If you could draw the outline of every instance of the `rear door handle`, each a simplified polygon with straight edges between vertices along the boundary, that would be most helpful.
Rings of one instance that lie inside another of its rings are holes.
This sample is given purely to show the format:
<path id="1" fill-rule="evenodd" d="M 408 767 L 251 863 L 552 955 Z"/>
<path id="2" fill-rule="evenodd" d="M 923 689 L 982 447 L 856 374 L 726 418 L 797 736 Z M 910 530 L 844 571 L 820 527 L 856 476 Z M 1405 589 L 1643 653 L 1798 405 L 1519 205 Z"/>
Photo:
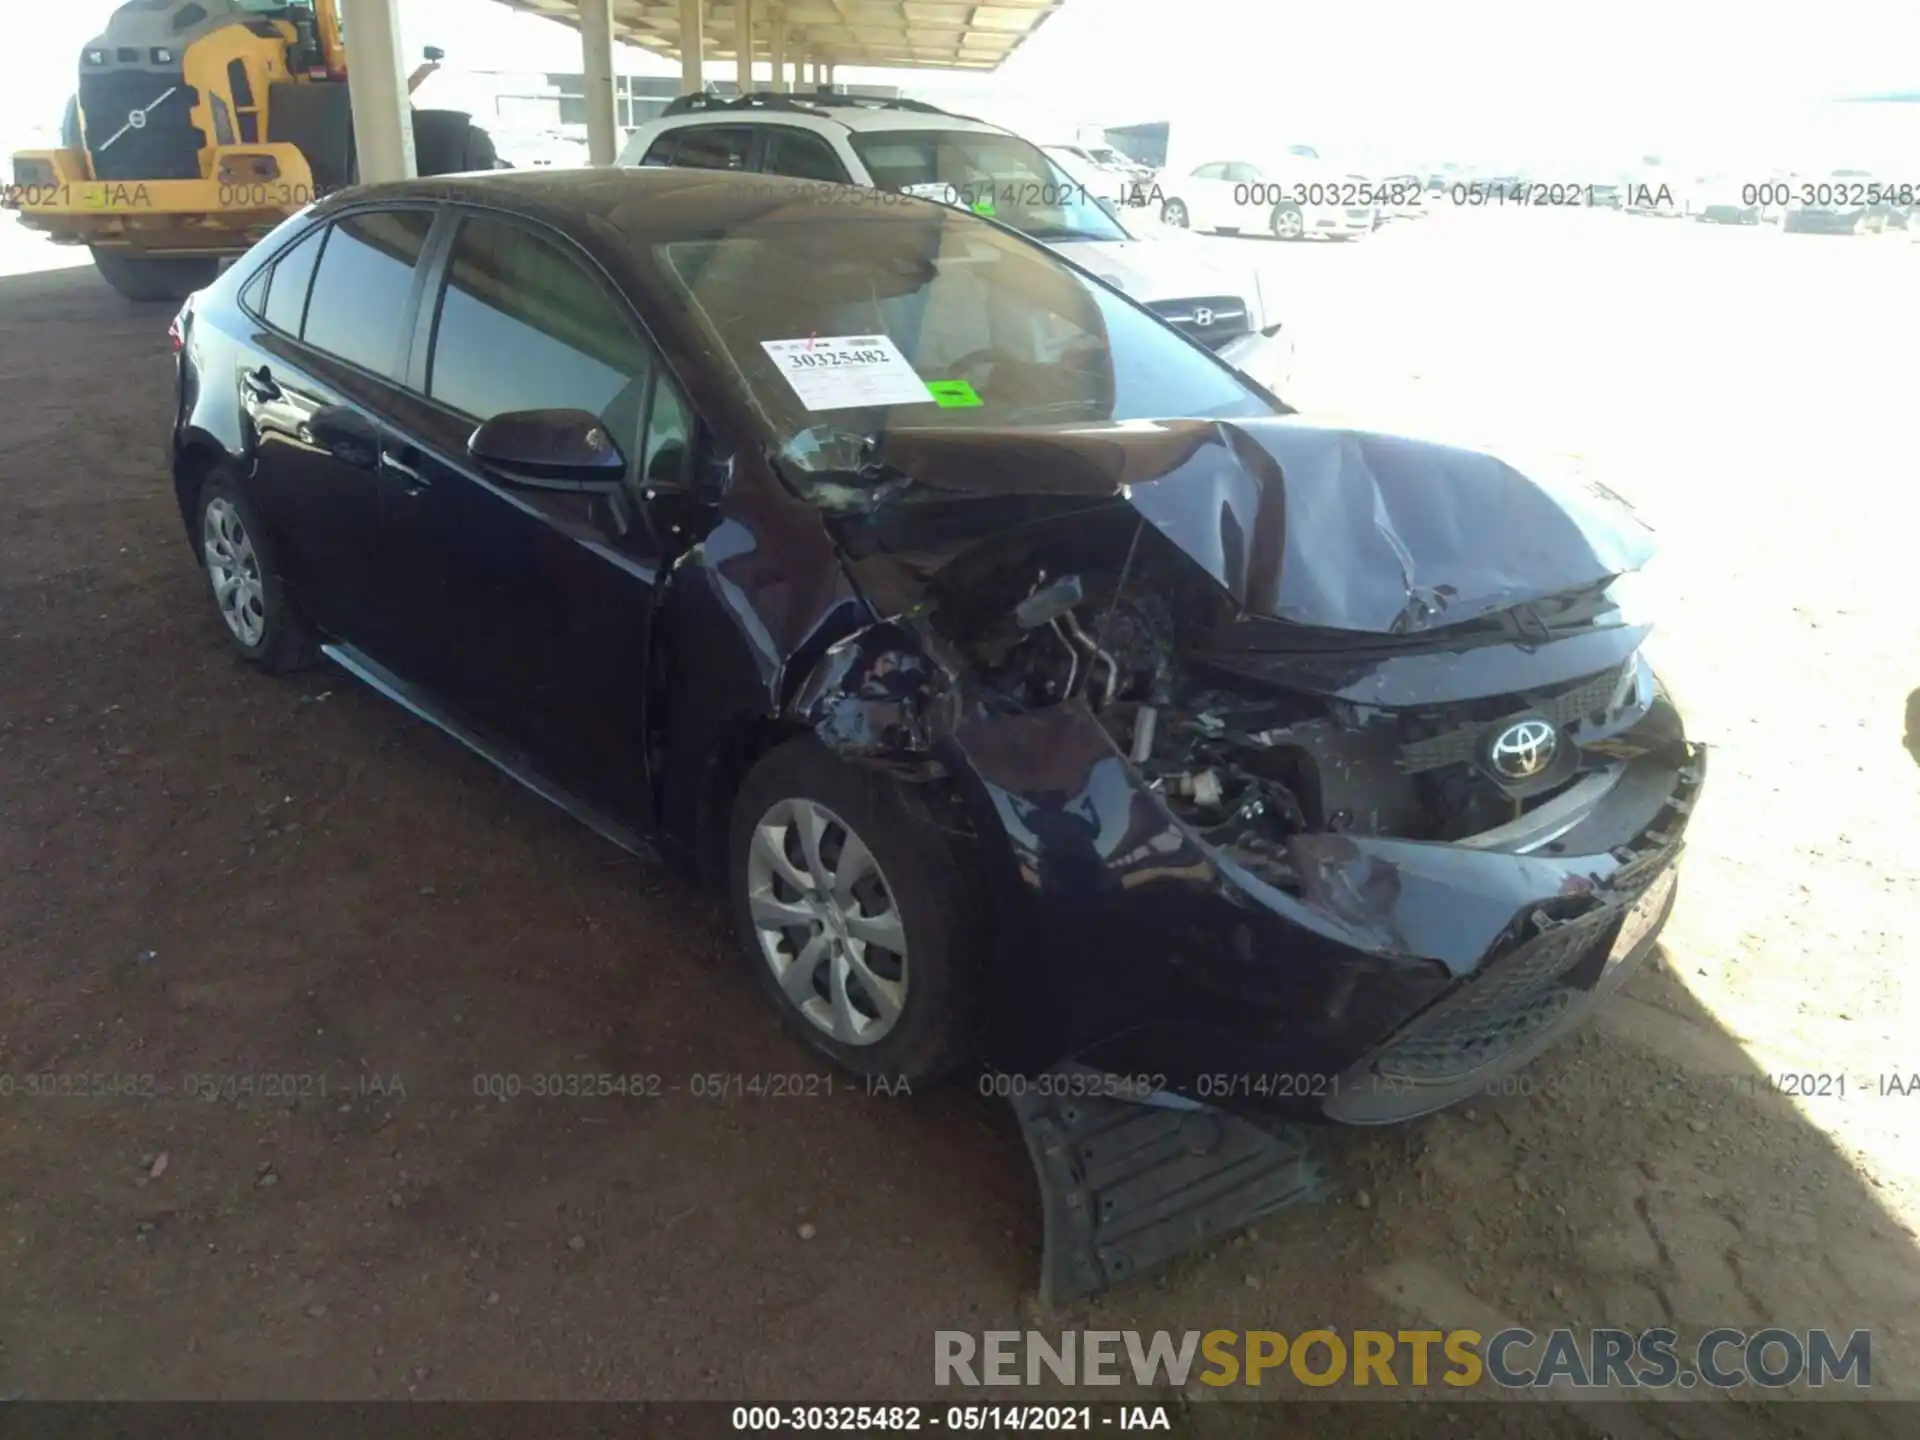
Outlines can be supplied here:
<path id="1" fill-rule="evenodd" d="M 431 481 L 411 462 L 418 459 L 418 454 L 410 446 L 398 451 L 382 447 L 381 468 L 386 472 L 398 477 L 404 482 L 405 494 L 416 495 L 431 487 Z"/>
<path id="2" fill-rule="evenodd" d="M 263 365 L 254 369 L 241 372 L 241 385 L 251 396 L 264 401 L 273 401 L 282 398 L 284 392 L 273 378 L 270 367 Z"/>

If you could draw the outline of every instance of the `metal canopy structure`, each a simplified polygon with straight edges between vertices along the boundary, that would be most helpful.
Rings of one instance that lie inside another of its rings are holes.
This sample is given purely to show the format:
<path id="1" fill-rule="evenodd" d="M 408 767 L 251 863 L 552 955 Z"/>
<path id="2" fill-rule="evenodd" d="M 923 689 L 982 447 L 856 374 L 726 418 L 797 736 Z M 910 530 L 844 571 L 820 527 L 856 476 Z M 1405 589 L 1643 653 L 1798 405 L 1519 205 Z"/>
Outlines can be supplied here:
<path id="1" fill-rule="evenodd" d="M 985 72 L 997 69 L 1065 0 L 798 0 L 748 0 L 753 59 L 774 60 L 773 24 L 784 29 L 787 54 L 803 53 L 817 63 L 892 68 L 926 68 Z M 682 0 L 611 0 L 615 37 L 682 62 Z M 704 13 L 705 59 L 738 59 L 739 0 L 705 0 Z M 583 0 L 503 0 L 515 8 L 579 27 Z"/>

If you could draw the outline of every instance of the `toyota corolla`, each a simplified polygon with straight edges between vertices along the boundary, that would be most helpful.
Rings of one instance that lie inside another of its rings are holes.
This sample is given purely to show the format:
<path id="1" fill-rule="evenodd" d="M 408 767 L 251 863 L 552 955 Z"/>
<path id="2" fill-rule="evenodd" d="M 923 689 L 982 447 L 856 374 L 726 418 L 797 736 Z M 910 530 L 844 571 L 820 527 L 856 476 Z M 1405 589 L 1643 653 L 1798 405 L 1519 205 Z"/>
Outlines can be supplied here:
<path id="1" fill-rule="evenodd" d="M 232 648 L 269 673 L 325 655 L 633 850 L 661 853 L 730 891 L 743 960 L 794 1037 L 849 1070 L 925 1083 L 983 1061 L 1002 1075 L 1083 1077 L 1018 1098 L 1086 1093 L 1156 1106 L 1380 1123 L 1449 1105 L 1540 1051 L 1643 959 L 1665 920 L 1705 760 L 1641 652 L 1651 624 L 1635 588 L 1650 537 L 1613 498 L 1434 442 L 1310 423 L 1153 315 L 1036 243 L 952 208 L 897 196 L 644 169 L 440 179 L 347 191 L 287 223 L 182 313 L 174 469 L 182 520 Z M 1027 1110 L 1030 1139 L 1076 1116 Z"/>

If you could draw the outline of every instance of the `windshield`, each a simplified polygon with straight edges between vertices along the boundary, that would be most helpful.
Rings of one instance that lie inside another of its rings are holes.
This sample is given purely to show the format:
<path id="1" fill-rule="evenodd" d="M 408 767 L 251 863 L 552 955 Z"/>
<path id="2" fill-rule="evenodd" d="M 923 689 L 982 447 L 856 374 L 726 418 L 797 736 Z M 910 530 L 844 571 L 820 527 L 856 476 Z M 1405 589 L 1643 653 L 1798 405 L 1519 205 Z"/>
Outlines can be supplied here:
<path id="1" fill-rule="evenodd" d="M 855 133 L 850 141 L 879 189 L 907 192 L 974 210 L 1042 241 L 1098 240 L 1121 241 L 1132 237 L 1098 205 L 1085 186 L 1072 178 L 1031 143 L 1012 135 L 944 130 Z"/>
<path id="2" fill-rule="evenodd" d="M 862 478 L 879 441 L 893 428 L 977 428 L 1180 418 L 1242 418 L 1276 413 L 1271 404 L 1203 350 L 1046 251 L 955 211 L 904 201 L 823 218 L 759 218 L 721 235 L 655 244 L 652 255 L 699 325 L 729 360 L 772 433 L 788 473 L 805 488 L 811 477 Z"/>

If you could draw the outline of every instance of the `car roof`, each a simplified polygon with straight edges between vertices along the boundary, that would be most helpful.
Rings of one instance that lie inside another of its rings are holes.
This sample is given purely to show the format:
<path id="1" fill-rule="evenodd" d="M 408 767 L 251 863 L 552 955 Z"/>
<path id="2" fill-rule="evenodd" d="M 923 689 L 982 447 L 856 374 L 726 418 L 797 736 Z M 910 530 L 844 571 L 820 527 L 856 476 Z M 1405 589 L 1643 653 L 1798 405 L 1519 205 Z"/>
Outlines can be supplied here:
<path id="1" fill-rule="evenodd" d="M 663 238 L 725 230 L 776 214 L 785 222 L 832 218 L 912 219 L 951 216 L 953 208 L 907 196 L 890 196 L 887 205 L 849 204 L 847 195 L 871 197 L 870 188 L 756 173 L 683 168 L 613 166 L 494 171 L 363 185 L 337 192 L 316 205 L 311 212 L 316 221 L 343 210 L 372 204 L 418 202 L 455 203 L 499 209 L 543 221 L 592 249 L 612 231 L 628 241 L 646 245 Z"/>
<path id="2" fill-rule="evenodd" d="M 919 130 L 1009 134 L 1004 128 L 970 117 L 946 112 L 924 103 L 848 96 L 768 95 L 757 93 L 743 100 L 712 101 L 701 108 L 666 112 L 640 128 L 650 131 L 683 128 L 695 125 L 730 125 L 760 123 L 808 123 L 834 125 L 851 132 Z"/>

